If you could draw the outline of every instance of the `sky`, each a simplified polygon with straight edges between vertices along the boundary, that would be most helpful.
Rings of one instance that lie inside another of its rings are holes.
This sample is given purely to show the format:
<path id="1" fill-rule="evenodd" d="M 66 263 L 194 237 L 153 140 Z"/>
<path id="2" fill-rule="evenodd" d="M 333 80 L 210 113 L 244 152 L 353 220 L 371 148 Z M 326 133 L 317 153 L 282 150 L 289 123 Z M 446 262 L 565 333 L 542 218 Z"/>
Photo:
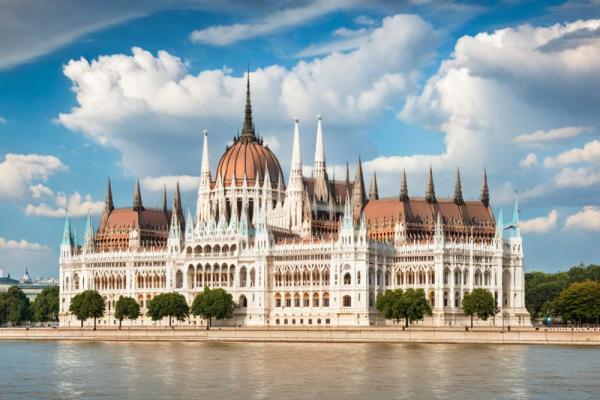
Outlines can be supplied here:
<path id="1" fill-rule="evenodd" d="M 87 214 L 97 223 L 103 205 L 107 176 L 111 179 L 115 204 L 124 208 L 131 204 L 135 179 L 140 179 L 144 204 L 158 207 L 162 187 L 166 184 L 171 198 L 176 181 L 181 183 L 184 207 L 195 208 L 203 130 L 208 129 L 212 170 L 242 124 L 246 71 L 250 71 L 254 120 L 258 133 L 278 157 L 286 174 L 289 169 L 294 116 L 300 120 L 303 163 L 308 174 L 313 161 L 317 113 L 322 115 L 327 165 L 340 178 L 348 161 L 353 171 L 358 156 L 362 159 L 368 185 L 376 171 L 381 196 L 398 196 L 402 169 L 406 170 L 410 195 L 424 195 L 427 169 L 432 166 L 437 197 L 452 195 L 456 168 L 460 168 L 465 198 L 478 198 L 484 167 L 489 175 L 493 211 L 510 215 L 518 191 L 526 270 L 558 271 L 580 263 L 600 263 L 600 0 L 469 2 L 415 0 L 397 1 L 236 1 L 168 0 L 95 2 L 90 0 L 22 1 L 0 0 L 0 270 L 18 277 L 28 268 L 32 276 L 58 276 L 58 251 L 67 206 L 81 243 Z"/>

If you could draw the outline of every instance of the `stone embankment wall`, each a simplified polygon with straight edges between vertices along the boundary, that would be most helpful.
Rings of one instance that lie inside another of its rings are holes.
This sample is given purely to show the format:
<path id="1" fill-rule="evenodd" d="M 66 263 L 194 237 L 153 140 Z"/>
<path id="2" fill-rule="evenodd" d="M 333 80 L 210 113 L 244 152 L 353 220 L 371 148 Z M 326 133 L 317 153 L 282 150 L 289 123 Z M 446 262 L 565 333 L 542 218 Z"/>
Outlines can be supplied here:
<path id="1" fill-rule="evenodd" d="M 333 343 L 362 342 L 413 343 L 458 343 L 525 344 L 600 345 L 600 329 L 549 329 L 516 329 L 502 331 L 496 328 L 477 328 L 467 331 L 463 328 L 414 328 L 403 330 L 397 327 L 391 328 L 378 327 L 364 328 L 335 328 L 325 329 L 285 328 L 277 329 L 255 328 L 214 328 L 210 330 L 182 328 L 123 328 L 122 330 L 101 328 L 95 331 L 88 328 L 81 329 L 69 328 L 34 328 L 30 329 L 20 328 L 0 328 L 0 340 L 66 340 L 89 341 L 199 341 L 222 342 L 329 342 Z"/>

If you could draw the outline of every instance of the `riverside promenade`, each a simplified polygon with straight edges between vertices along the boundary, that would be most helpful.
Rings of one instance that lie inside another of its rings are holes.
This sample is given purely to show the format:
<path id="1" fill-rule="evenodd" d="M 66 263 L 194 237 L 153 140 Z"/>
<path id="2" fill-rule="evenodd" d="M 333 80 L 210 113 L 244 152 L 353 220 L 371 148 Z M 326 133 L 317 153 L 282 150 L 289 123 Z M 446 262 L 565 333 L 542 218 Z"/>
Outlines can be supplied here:
<path id="1" fill-rule="evenodd" d="M 344 343 L 354 342 L 361 343 L 375 342 L 388 343 L 452 343 L 509 344 L 572 345 L 600 346 L 600 328 L 593 329 L 581 328 L 553 328 L 549 329 L 521 328 L 502 331 L 498 328 L 477 328 L 466 330 L 462 328 L 430 328 L 422 327 L 404 329 L 397 327 L 327 328 L 237 328 L 215 327 L 208 331 L 202 328 L 166 327 L 131 328 L 125 327 L 121 330 L 110 328 L 99 328 L 95 331 L 87 327 L 83 329 L 75 328 L 0 328 L 0 340 L 56 340 L 79 341 L 180 341 L 217 342 L 279 342 Z"/>

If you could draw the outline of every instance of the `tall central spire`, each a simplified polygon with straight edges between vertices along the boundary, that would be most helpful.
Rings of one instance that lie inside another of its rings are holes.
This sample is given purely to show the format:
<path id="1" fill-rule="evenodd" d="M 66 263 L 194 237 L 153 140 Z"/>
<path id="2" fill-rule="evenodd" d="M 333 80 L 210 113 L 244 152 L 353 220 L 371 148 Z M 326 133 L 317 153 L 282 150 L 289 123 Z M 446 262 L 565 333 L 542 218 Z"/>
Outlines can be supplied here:
<path id="1" fill-rule="evenodd" d="M 252 141 L 255 140 L 255 134 L 254 127 L 252 119 L 252 110 L 250 94 L 250 72 L 248 66 L 247 77 L 246 104 L 245 107 L 245 115 L 244 122 L 242 130 L 241 138 L 242 138 L 248 141 Z"/>

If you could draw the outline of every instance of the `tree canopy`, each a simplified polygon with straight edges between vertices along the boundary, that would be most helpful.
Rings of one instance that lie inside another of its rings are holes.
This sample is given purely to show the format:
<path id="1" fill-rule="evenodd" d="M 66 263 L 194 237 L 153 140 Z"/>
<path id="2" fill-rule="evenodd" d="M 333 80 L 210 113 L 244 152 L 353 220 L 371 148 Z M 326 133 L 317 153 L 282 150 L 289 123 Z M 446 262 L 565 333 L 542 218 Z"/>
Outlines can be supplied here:
<path id="1" fill-rule="evenodd" d="M 89 318 L 94 318 L 94 325 L 93 329 L 96 330 L 96 320 L 103 316 L 105 305 L 104 300 L 98 292 L 94 290 L 87 290 L 74 296 L 71 300 L 69 311 L 73 313 L 81 323 L 81 327 L 83 327 L 83 322 Z"/>
<path id="2" fill-rule="evenodd" d="M 480 319 L 486 321 L 491 316 L 495 315 L 498 311 L 494 297 L 490 291 L 482 288 L 479 288 L 474 290 L 470 293 L 465 293 L 462 303 L 463 308 L 463 312 L 471 317 L 471 327 L 473 327 L 473 316 L 475 315 Z"/>
<path id="3" fill-rule="evenodd" d="M 40 322 L 53 321 L 58 321 L 59 305 L 59 290 L 58 286 L 44 288 L 42 291 L 35 299 L 32 305 L 32 314 L 33 320 Z"/>
<path id="4" fill-rule="evenodd" d="M 376 303 L 376 308 L 383 314 L 384 318 L 394 320 L 398 323 L 401 319 L 405 319 L 405 326 L 407 326 L 410 322 L 423 319 L 424 315 L 431 315 L 432 311 L 431 307 L 428 303 L 423 289 L 416 290 L 411 288 L 403 292 L 401 289 L 391 290 L 386 290 L 383 295 L 378 296 Z"/>
<path id="5" fill-rule="evenodd" d="M 20 288 L 16 286 L 11 286 L 6 293 L 0 293 L 0 323 L 11 323 L 9 324 L 17 325 L 30 319 L 30 301 Z"/>
<path id="6" fill-rule="evenodd" d="M 600 316 L 600 283 L 593 281 L 585 281 L 572 284 L 566 289 L 561 292 L 556 302 L 556 311 L 562 316 L 563 320 L 584 323 L 598 323 Z"/>
<path id="7" fill-rule="evenodd" d="M 576 266 L 565 272 L 549 273 L 536 271 L 525 274 L 525 300 L 526 306 L 532 318 L 537 318 L 544 317 L 548 315 L 557 315 L 556 305 L 556 301 L 562 291 L 568 288 L 571 284 L 588 280 L 595 281 L 600 281 L 600 265 L 591 264 L 587 266 L 582 265 Z"/>
<path id="8" fill-rule="evenodd" d="M 139 305 L 133 298 L 129 297 L 120 296 L 115 306 L 115 316 L 119 321 L 119 329 L 121 329 L 123 319 L 127 318 L 131 320 L 134 320 L 138 318 L 140 314 L 140 309 Z"/>
<path id="9" fill-rule="evenodd" d="M 200 316 L 207 320 L 207 329 L 210 328 L 212 318 L 219 320 L 232 318 L 234 306 L 232 295 L 222 288 L 210 289 L 205 286 L 204 291 L 196 296 L 192 304 L 191 311 L 193 315 Z"/>
<path id="10" fill-rule="evenodd" d="M 147 314 L 153 321 L 160 320 L 165 317 L 169 317 L 169 326 L 172 326 L 172 319 L 174 316 L 177 320 L 182 321 L 189 316 L 189 306 L 188 306 L 184 296 L 175 292 L 165 293 L 158 295 L 148 302 L 147 306 L 148 308 Z"/>

